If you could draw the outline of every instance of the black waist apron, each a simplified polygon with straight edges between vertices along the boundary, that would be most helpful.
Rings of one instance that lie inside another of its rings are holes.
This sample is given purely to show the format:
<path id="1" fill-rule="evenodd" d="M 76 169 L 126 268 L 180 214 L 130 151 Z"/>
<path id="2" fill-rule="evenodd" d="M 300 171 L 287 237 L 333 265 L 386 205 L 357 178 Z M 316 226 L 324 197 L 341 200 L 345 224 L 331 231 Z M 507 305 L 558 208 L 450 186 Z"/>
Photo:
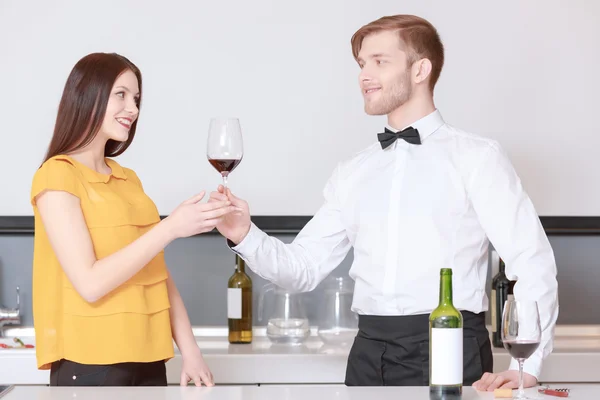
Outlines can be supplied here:
<path id="1" fill-rule="evenodd" d="M 352 346 L 348 359 L 345 382 L 346 386 L 429 386 L 429 314 L 405 316 L 381 316 L 359 315 L 359 331 Z M 463 385 L 468 386 L 480 379 L 484 372 L 493 372 L 493 358 L 489 334 L 485 325 L 485 315 L 462 311 L 463 319 Z"/>

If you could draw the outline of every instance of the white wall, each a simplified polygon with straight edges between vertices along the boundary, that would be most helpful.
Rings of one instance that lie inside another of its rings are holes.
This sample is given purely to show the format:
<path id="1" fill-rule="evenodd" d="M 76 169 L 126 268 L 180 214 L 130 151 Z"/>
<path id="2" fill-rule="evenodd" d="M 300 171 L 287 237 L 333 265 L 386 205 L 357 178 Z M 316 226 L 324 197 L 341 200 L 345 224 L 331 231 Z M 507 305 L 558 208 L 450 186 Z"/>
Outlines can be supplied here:
<path id="1" fill-rule="evenodd" d="M 365 116 L 357 83 L 358 67 L 352 59 L 349 40 L 358 27 L 385 14 L 412 13 L 426 17 L 438 28 L 446 47 L 446 65 L 436 91 L 437 105 L 449 124 L 500 140 L 510 156 L 541 215 L 600 215 L 600 165 L 596 155 L 600 142 L 597 118 L 600 88 L 600 2 L 592 0 L 514 0 L 498 2 L 460 1 L 341 0 L 289 2 L 270 0 L 238 1 L 104 1 L 100 2 L 4 0 L 0 4 L 0 168 L 4 180 L 0 197 L 0 215 L 32 215 L 28 199 L 31 180 L 49 142 L 63 85 L 72 66 L 80 57 L 95 51 L 119 52 L 140 66 L 144 79 L 144 103 L 134 145 L 117 161 L 136 170 L 162 214 L 167 214 L 183 200 L 202 189 L 213 190 L 221 180 L 205 157 L 208 119 L 216 115 L 232 115 L 240 117 L 245 141 L 245 158 L 229 179 L 233 191 L 249 200 L 254 215 L 312 215 L 321 203 L 321 190 L 336 163 L 373 142 L 386 119 Z"/>

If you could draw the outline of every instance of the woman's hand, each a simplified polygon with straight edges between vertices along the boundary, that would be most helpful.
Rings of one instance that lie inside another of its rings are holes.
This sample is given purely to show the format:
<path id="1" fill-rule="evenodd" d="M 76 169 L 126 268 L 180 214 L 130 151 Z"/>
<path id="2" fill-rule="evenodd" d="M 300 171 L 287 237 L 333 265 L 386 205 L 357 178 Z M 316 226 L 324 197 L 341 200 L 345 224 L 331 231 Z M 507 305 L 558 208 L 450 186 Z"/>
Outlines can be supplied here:
<path id="1" fill-rule="evenodd" d="M 202 386 L 202 383 L 207 386 L 214 386 L 214 378 L 208 366 L 204 360 L 201 352 L 199 348 L 196 347 L 188 353 L 182 353 L 183 363 L 182 367 L 180 385 L 183 386 L 187 386 L 190 381 L 194 382 L 195 386 Z"/>
<path id="2" fill-rule="evenodd" d="M 164 221 L 169 227 L 169 231 L 172 235 L 173 239 L 191 236 L 211 231 L 221 222 L 224 216 L 235 210 L 228 199 L 220 201 L 213 201 L 205 203 L 200 203 L 206 192 L 202 192 L 187 200 L 180 204 Z"/>

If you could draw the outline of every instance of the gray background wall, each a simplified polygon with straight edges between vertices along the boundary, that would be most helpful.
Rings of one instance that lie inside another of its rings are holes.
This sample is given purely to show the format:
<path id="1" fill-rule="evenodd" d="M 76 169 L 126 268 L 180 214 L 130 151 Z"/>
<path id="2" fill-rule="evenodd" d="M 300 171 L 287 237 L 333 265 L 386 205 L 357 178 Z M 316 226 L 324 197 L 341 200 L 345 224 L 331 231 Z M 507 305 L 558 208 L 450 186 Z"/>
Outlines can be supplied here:
<path id="1" fill-rule="evenodd" d="M 166 248 L 166 256 L 168 264 L 186 305 L 193 325 L 226 325 L 226 286 L 228 278 L 233 273 L 234 255 L 228 249 L 224 240 L 220 235 L 205 235 L 177 240 Z M 555 252 L 558 268 L 560 311 L 558 324 L 600 324 L 600 308 L 596 306 L 600 300 L 598 285 L 600 281 L 600 269 L 597 250 L 600 246 L 600 236 L 549 236 Z M 33 325 L 31 306 L 31 277 L 33 242 L 33 235 L 0 234 L 0 304 L 9 307 L 15 307 L 15 286 L 20 285 L 23 317 L 23 324 L 29 327 Z M 312 325 L 316 320 L 321 287 L 312 292 L 302 295 Z M 258 297 L 260 289 L 266 282 L 249 271 L 254 284 L 254 319 L 256 325 L 264 325 L 267 321 L 257 322 L 257 313 Z M 340 276 L 347 276 L 352 258 L 351 252 L 347 258 L 332 274 Z M 292 242 L 294 234 L 277 235 L 283 242 Z"/>

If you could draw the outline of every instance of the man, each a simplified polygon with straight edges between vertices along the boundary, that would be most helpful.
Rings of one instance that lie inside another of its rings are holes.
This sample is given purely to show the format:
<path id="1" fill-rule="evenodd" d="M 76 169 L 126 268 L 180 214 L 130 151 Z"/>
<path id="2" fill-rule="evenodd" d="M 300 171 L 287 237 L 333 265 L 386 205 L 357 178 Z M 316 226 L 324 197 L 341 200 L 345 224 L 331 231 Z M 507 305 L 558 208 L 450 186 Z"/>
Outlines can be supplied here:
<path id="1" fill-rule="evenodd" d="M 353 54 L 361 69 L 359 80 L 367 115 L 387 115 L 388 125 L 376 142 L 350 159 L 339 164 L 325 187 L 323 205 L 290 245 L 267 235 L 251 223 L 248 204 L 227 191 L 227 195 L 240 211 L 227 217 L 216 227 L 257 274 L 283 287 L 301 291 L 312 291 L 346 256 L 350 248 L 354 247 L 354 261 L 349 274 L 356 282 L 352 309 L 359 314 L 359 331 L 349 355 L 345 383 L 349 385 L 428 385 L 428 315 L 437 306 L 440 268 L 453 268 L 454 304 L 464 315 L 464 384 L 490 391 L 498 387 L 518 387 L 518 364 L 513 360 L 508 371 L 492 374 L 492 352 L 484 317 L 489 303 L 485 293 L 488 247 L 490 240 L 506 263 L 508 276 L 519 276 L 514 290 L 515 298 L 538 300 L 543 334 L 539 348 L 524 364 L 524 387 L 535 386 L 539 377 L 543 359 L 551 352 L 553 331 L 558 312 L 556 269 L 553 252 L 534 208 L 507 156 L 495 141 L 462 131 L 445 123 L 433 100 L 433 90 L 443 67 L 444 49 L 435 28 L 424 19 L 407 14 L 380 18 L 359 29 L 351 39 Z M 221 186 L 211 197 L 211 201 L 223 199 L 225 195 Z"/>

